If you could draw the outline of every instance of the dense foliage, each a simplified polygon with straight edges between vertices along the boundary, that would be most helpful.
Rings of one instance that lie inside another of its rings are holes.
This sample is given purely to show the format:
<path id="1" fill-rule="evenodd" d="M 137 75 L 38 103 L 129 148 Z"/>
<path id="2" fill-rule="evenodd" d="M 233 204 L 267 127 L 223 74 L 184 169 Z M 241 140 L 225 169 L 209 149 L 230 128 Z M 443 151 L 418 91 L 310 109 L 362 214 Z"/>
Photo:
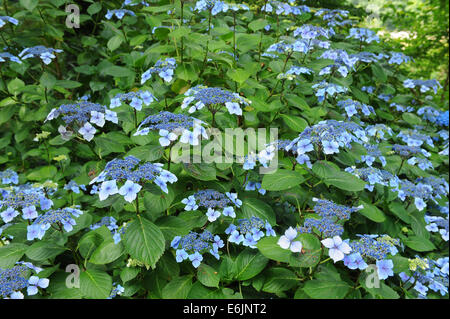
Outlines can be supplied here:
<path id="1" fill-rule="evenodd" d="M 448 118 L 448 102 L 441 100 L 442 83 L 434 79 L 412 77 L 407 73 L 415 61 L 371 30 L 359 27 L 360 18 L 343 9 L 311 7 L 302 2 L 258 1 L 243 5 L 214 0 L 184 1 L 79 1 L 75 8 L 66 0 L 3 1 L 0 13 L 0 75 L 0 298 L 444 298 L 448 298 Z M 256 148 L 249 135 L 239 141 L 237 128 L 257 130 L 272 139 Z M 235 138 L 234 160 L 223 160 L 222 154 L 230 155 L 225 140 Z M 203 152 L 210 154 L 211 139 L 218 141 L 208 162 Z M 190 149 L 190 161 L 182 152 Z M 278 129 L 274 137 L 269 129 Z"/>

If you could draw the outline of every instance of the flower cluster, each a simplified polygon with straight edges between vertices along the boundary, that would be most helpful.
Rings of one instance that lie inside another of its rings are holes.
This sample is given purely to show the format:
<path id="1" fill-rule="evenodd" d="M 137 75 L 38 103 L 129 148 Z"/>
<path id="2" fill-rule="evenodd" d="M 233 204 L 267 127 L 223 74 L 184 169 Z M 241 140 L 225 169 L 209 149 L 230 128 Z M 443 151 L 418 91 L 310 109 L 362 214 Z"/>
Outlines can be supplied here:
<path id="1" fill-rule="evenodd" d="M 182 102 L 181 108 L 184 109 L 194 103 L 188 110 L 189 113 L 193 113 L 201 109 L 206 106 L 210 111 L 215 112 L 224 105 L 230 114 L 242 115 L 242 110 L 240 105 L 248 106 L 251 102 L 238 94 L 219 88 L 211 88 L 199 85 L 188 90 L 185 94 L 186 98 Z"/>
<path id="2" fill-rule="evenodd" d="M 0 28 L 1 28 L 8 22 L 17 26 L 19 22 L 18 20 L 9 16 L 0 16 Z"/>
<path id="3" fill-rule="evenodd" d="M 53 59 L 57 57 L 53 54 L 56 53 L 60 53 L 64 51 L 59 49 L 48 48 L 40 45 L 38 46 L 26 48 L 19 53 L 18 57 L 22 59 L 23 60 L 34 57 L 38 56 L 42 61 L 43 63 L 47 65 L 51 63 Z"/>
<path id="4" fill-rule="evenodd" d="M 354 175 L 367 182 L 365 188 L 372 192 L 375 184 L 379 184 L 384 186 L 397 187 L 400 179 L 396 176 L 385 170 L 378 169 L 373 167 L 358 168 L 354 167 L 349 167 L 344 170 Z"/>
<path id="5" fill-rule="evenodd" d="M 313 198 L 313 201 L 318 202 L 313 209 L 320 218 L 306 218 L 303 226 L 296 227 L 299 233 L 312 233 L 314 228 L 321 233 L 321 237 L 329 238 L 342 235 L 344 231 L 343 226 L 338 222 L 350 219 L 351 214 L 363 208 L 362 206 L 356 207 L 349 207 L 342 205 L 335 204 L 334 202 L 328 200 L 324 200 Z"/>
<path id="6" fill-rule="evenodd" d="M 129 105 L 138 111 L 142 110 L 142 104 L 149 105 L 155 101 L 157 101 L 156 97 L 149 91 L 140 91 L 135 92 L 123 93 L 116 94 L 114 98 L 111 99 L 110 108 L 112 109 L 121 106 L 123 101 L 129 102 Z"/>
<path id="7" fill-rule="evenodd" d="M 315 94 L 318 99 L 318 103 L 324 102 L 327 97 L 333 97 L 334 95 L 347 92 L 348 90 L 347 88 L 333 83 L 329 83 L 325 81 L 320 81 L 322 82 L 313 85 L 312 88 L 317 90 Z"/>
<path id="8" fill-rule="evenodd" d="M 421 146 L 424 142 L 428 144 L 429 146 L 434 147 L 433 139 L 429 136 L 421 133 L 416 130 L 406 129 L 408 130 L 403 130 L 396 136 L 398 137 L 409 146 Z"/>
<path id="9" fill-rule="evenodd" d="M 289 70 L 284 73 L 280 73 L 277 77 L 277 79 L 281 79 L 281 80 L 285 79 L 288 80 L 292 80 L 302 74 L 306 74 L 308 75 L 313 74 L 313 70 L 309 69 L 310 68 L 296 66 L 292 66 Z"/>
<path id="10" fill-rule="evenodd" d="M 434 93 L 437 94 L 437 90 L 443 86 L 438 81 L 434 79 L 428 80 L 420 80 L 406 79 L 403 83 L 403 87 L 408 88 L 415 89 L 416 87 L 420 87 L 420 92 L 423 93 L 427 92 L 432 89 L 433 89 Z"/>
<path id="11" fill-rule="evenodd" d="M 358 101 L 355 101 L 351 99 L 347 99 L 347 100 L 338 101 L 337 106 L 344 109 L 345 110 L 348 117 L 349 118 L 350 118 L 354 115 L 358 114 L 358 111 L 360 111 L 366 116 L 370 116 L 371 114 L 375 114 L 375 112 L 372 106 L 368 105 L 365 104 Z"/>
<path id="12" fill-rule="evenodd" d="M 436 199 L 440 199 L 443 196 L 447 196 L 449 192 L 449 185 L 444 179 L 431 177 L 426 178 L 421 178 L 417 179 L 416 184 L 408 180 L 399 180 L 399 185 L 394 190 L 398 192 L 398 198 L 403 201 L 408 197 L 414 198 L 414 203 L 416 207 L 420 212 L 428 205 L 424 202 L 430 200 L 437 203 Z"/>
<path id="13" fill-rule="evenodd" d="M 173 183 L 177 181 L 177 177 L 170 172 L 162 168 L 163 165 L 159 163 L 154 164 L 149 162 L 139 165 L 140 159 L 133 156 L 128 156 L 123 159 L 115 159 L 107 163 L 104 170 L 95 178 L 90 183 L 90 184 L 102 182 L 99 192 L 99 199 L 102 201 L 106 199 L 111 195 L 118 194 L 122 195 L 126 201 L 131 202 L 136 199 L 138 192 L 142 189 L 142 185 L 146 182 L 154 182 L 160 189 L 166 193 L 168 193 L 167 183 Z M 118 189 L 117 182 L 122 182 L 126 182 Z"/>
<path id="14" fill-rule="evenodd" d="M 221 215 L 230 217 L 235 219 L 236 215 L 234 206 L 238 208 L 242 205 L 242 201 L 237 198 L 237 194 L 228 192 L 224 194 L 220 192 L 210 189 L 208 189 L 199 191 L 192 195 L 188 197 L 183 199 L 181 202 L 186 205 L 185 208 L 186 211 L 197 210 L 200 206 L 207 209 L 206 217 L 207 216 L 209 221 L 213 222 L 218 219 Z"/>
<path id="15" fill-rule="evenodd" d="M 175 114 L 165 111 L 163 111 L 157 114 L 149 116 L 140 123 L 134 135 L 137 136 L 142 135 L 146 135 L 151 131 L 158 130 L 160 137 L 159 141 L 161 146 L 168 146 L 173 142 L 177 140 L 181 135 L 180 142 L 184 143 L 188 143 L 192 145 L 198 145 L 200 135 L 207 140 L 208 136 L 205 129 L 202 125 L 205 123 L 193 117 L 187 116 L 183 114 Z"/>
<path id="16" fill-rule="evenodd" d="M 293 33 L 294 37 L 300 36 L 303 39 L 315 39 L 319 37 L 324 37 L 328 39 L 334 35 L 335 35 L 333 28 L 323 28 L 319 26 L 316 26 L 308 24 L 305 24 L 300 27 L 296 28 Z"/>
<path id="17" fill-rule="evenodd" d="M 111 232 L 113 236 L 114 243 L 117 244 L 121 241 L 121 235 L 125 234 L 126 229 L 126 225 L 120 228 L 117 224 L 117 220 L 114 217 L 110 216 L 105 216 L 98 222 L 90 226 L 90 229 L 93 230 L 97 229 L 103 226 L 107 227 Z"/>
<path id="18" fill-rule="evenodd" d="M 339 153 L 339 148 L 343 147 L 347 148 L 351 148 L 351 142 L 361 143 L 369 141 L 364 131 L 358 124 L 351 122 L 345 122 L 333 120 L 326 120 L 318 123 L 311 127 L 307 127 L 304 131 L 287 146 L 287 150 L 294 148 L 299 156 L 297 157 L 297 161 L 301 164 L 302 161 L 309 160 L 307 153 L 314 151 L 315 149 L 324 153 L 325 154 L 330 154 Z"/>
<path id="19" fill-rule="evenodd" d="M 427 224 L 426 228 L 429 232 L 438 233 L 442 236 L 441 237 L 444 241 L 448 241 L 449 239 L 449 219 L 448 214 L 446 218 L 439 216 L 435 216 L 425 215 L 425 220 Z"/>
<path id="20" fill-rule="evenodd" d="M 49 283 L 49 279 L 45 278 L 39 278 L 38 276 L 29 274 L 31 269 L 38 273 L 43 269 L 36 267 L 30 263 L 18 262 L 17 265 L 7 269 L 0 268 L 0 297 L 7 299 L 24 299 L 24 294 L 20 291 L 26 288 L 28 296 L 36 295 L 39 291 L 39 288 L 44 289 L 48 287 Z"/>
<path id="21" fill-rule="evenodd" d="M 375 32 L 369 29 L 363 28 L 351 28 L 347 37 L 347 38 L 351 38 L 359 40 L 361 42 L 369 43 L 374 42 L 372 41 L 379 42 L 380 41 L 379 37 L 375 34 Z"/>
<path id="22" fill-rule="evenodd" d="M 190 232 L 188 235 L 181 237 L 182 236 L 177 236 L 172 240 L 171 245 L 172 248 L 176 249 L 176 261 L 180 263 L 185 260 L 189 259 L 194 267 L 197 269 L 203 260 L 203 254 L 208 252 L 212 255 L 217 259 L 220 259 L 219 248 L 221 248 L 225 245 L 218 235 L 214 236 L 210 231 L 204 229 L 203 233 Z"/>
<path id="23" fill-rule="evenodd" d="M 81 193 L 80 192 L 80 189 L 84 191 L 86 191 L 86 186 L 84 185 L 79 185 L 73 180 L 72 180 L 68 182 L 64 187 L 65 190 L 69 190 L 77 194 Z"/>
<path id="24" fill-rule="evenodd" d="M 133 11 L 125 9 L 121 9 L 109 10 L 109 8 L 105 16 L 106 18 L 106 19 L 110 20 L 113 16 L 115 16 L 120 20 L 127 14 L 131 16 L 136 16 L 136 15 Z"/>
<path id="25" fill-rule="evenodd" d="M 403 63 L 406 63 L 413 60 L 411 57 L 404 54 L 400 52 L 390 52 L 390 56 L 388 62 L 388 64 L 395 64 L 399 65 Z"/>
<path id="26" fill-rule="evenodd" d="M 74 218 L 76 218 L 83 214 L 83 212 L 76 207 L 69 207 L 61 209 L 52 209 L 47 211 L 42 215 L 38 216 L 31 225 L 27 226 L 27 240 L 33 240 L 37 237 L 40 241 L 43 238 L 47 230 L 54 225 L 56 226 L 58 230 L 62 232 L 63 227 L 67 232 L 72 231 L 75 224 L 76 226 L 76 222 Z"/>
<path id="27" fill-rule="evenodd" d="M 350 20 L 344 20 L 344 18 L 347 18 L 349 14 L 349 11 L 345 10 L 333 9 L 320 9 L 316 11 L 315 16 L 322 16 L 322 19 L 327 22 L 328 27 L 329 26 L 343 26 L 347 24 L 351 24 L 354 23 Z"/>
<path id="28" fill-rule="evenodd" d="M 441 258 L 434 260 L 423 259 L 417 256 L 416 259 L 410 259 L 410 269 L 414 273 L 410 276 L 403 272 L 398 275 L 404 283 L 414 285 L 414 289 L 418 294 L 418 298 L 427 298 L 429 290 L 440 293 L 442 297 L 448 294 L 449 277 L 449 258 L 447 257 Z"/>
<path id="29" fill-rule="evenodd" d="M 231 224 L 229 226 L 225 231 L 226 234 L 230 235 L 228 239 L 229 242 L 237 244 L 241 244 L 246 247 L 255 248 L 258 241 L 265 236 L 276 236 L 275 232 L 269 222 L 254 216 L 250 218 L 238 219 L 237 221 L 237 225 Z M 265 233 L 264 233 L 262 229 L 265 229 Z"/>
<path id="30" fill-rule="evenodd" d="M 176 61 L 174 58 L 167 58 L 164 60 L 158 60 L 155 65 L 143 73 L 141 79 L 141 84 L 143 84 L 148 80 L 150 79 L 153 73 L 157 73 L 165 82 L 171 82 L 173 78 L 174 72 L 177 66 Z"/>
<path id="31" fill-rule="evenodd" d="M 262 5 L 261 11 L 266 12 L 275 12 L 276 15 L 282 15 L 280 14 L 287 15 L 291 14 L 296 15 L 302 15 L 300 14 L 311 12 L 310 8 L 307 6 L 302 5 L 300 6 L 295 6 L 291 4 L 282 2 L 280 1 L 268 1 L 263 7 Z"/>
<path id="32" fill-rule="evenodd" d="M 414 107 L 410 106 L 407 106 L 401 105 L 397 103 L 391 103 L 390 106 L 392 108 L 396 108 L 394 109 L 398 112 L 404 113 L 405 112 L 412 112 L 414 111 Z"/>
<path id="33" fill-rule="evenodd" d="M 0 179 L 1 183 L 7 185 L 11 184 L 15 184 L 17 185 L 19 181 L 19 178 L 17 173 L 11 169 L 6 169 L 5 171 L 1 172 L 0 173 Z"/>
<path id="34" fill-rule="evenodd" d="M 22 62 L 19 58 L 8 52 L 0 52 L 0 62 L 4 62 L 7 60 L 5 60 L 6 58 L 10 60 L 11 61 L 21 64 Z"/>
<path id="35" fill-rule="evenodd" d="M 22 218 L 29 221 L 38 217 L 37 206 L 42 210 L 49 210 L 53 205 L 53 201 L 47 198 L 42 187 L 33 187 L 29 185 L 21 185 L 7 190 L 1 190 L 2 199 L 0 201 L 0 210 L 5 206 L 6 210 L 0 213 L 0 215 L 5 223 L 9 223 L 16 217 L 19 215 L 19 209 L 22 209 Z"/>
<path id="36" fill-rule="evenodd" d="M 92 140 L 96 132 L 95 127 L 91 124 L 94 124 L 99 127 L 103 127 L 105 125 L 105 121 L 109 121 L 117 124 L 118 120 L 116 112 L 110 111 L 103 105 L 83 100 L 81 100 L 74 104 L 64 104 L 57 108 L 53 108 L 49 113 L 45 121 L 44 122 L 55 119 L 62 115 L 62 119 L 66 125 L 66 126 L 61 125 L 58 130 L 63 140 L 69 140 L 72 136 L 75 130 L 82 135 L 85 140 L 90 141 Z"/>

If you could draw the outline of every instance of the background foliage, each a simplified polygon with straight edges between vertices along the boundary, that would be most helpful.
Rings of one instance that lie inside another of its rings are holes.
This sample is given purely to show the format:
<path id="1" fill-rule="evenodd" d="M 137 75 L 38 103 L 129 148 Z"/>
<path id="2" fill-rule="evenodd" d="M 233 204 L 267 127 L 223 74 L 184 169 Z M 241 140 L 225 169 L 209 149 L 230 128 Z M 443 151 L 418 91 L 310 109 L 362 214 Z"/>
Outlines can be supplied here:
<path id="1" fill-rule="evenodd" d="M 271 45 L 280 41 L 295 42 L 292 31 L 305 24 L 328 27 L 322 17 L 313 15 L 319 7 L 348 10 L 355 27 L 371 25 L 363 19 L 368 13 L 353 2 L 325 1 L 299 2 L 311 6 L 312 12 L 285 15 L 260 12 L 263 1 L 249 1 L 250 11 L 220 13 L 212 17 L 212 27 L 208 28 L 208 10 L 193 13 L 194 1 L 185 1 L 182 22 L 180 1 L 148 1 L 150 5 L 128 6 L 137 15 L 106 19 L 107 11 L 121 8 L 122 1 L 80 1 L 80 28 L 67 28 L 66 0 L 2 1 L 0 16 L 10 16 L 20 21 L 17 26 L 7 22 L 0 30 L 3 51 L 17 56 L 23 49 L 38 45 L 61 50 L 47 65 L 37 56 L 17 63 L 8 59 L 0 64 L 0 173 L 10 169 L 18 173 L 18 183 L 2 180 L 3 212 L 9 207 L 5 199 L 10 187 L 27 184 L 44 191 L 57 208 L 78 206 L 83 212 L 69 232 L 56 222 L 41 239 L 28 240 L 27 234 L 31 221 L 18 216 L 11 222 L 0 221 L 0 270 L 13 269 L 17 262 L 30 262 L 44 270 L 27 269 L 23 288 L 31 285 L 28 280 L 32 274 L 49 280 L 49 285 L 31 298 L 109 298 L 119 294 L 124 298 L 413 298 L 425 295 L 417 289 L 420 276 L 430 276 L 420 267 L 426 259 L 444 282 L 444 289 L 430 290 L 425 294 L 430 298 L 448 298 L 448 255 L 448 164 L 448 97 L 448 3 L 444 1 L 380 2 L 379 14 L 384 25 L 374 25 L 375 30 L 386 30 L 379 42 L 368 43 L 347 37 L 351 25 L 334 26 L 337 34 L 330 39 L 331 47 L 355 54 L 364 51 L 376 54 L 400 51 L 416 59 L 415 63 L 389 64 L 383 59 L 360 64 L 345 77 L 336 72 L 319 76 L 321 70 L 336 61 L 319 57 L 326 50 L 317 48 L 310 54 L 296 53 L 275 58 L 262 55 Z M 370 142 L 379 146 L 388 163 L 383 167 L 378 161 L 372 165 L 416 186 L 422 177 L 440 178 L 433 186 L 434 203 L 427 195 L 413 193 L 403 201 L 392 187 L 378 183 L 373 191 L 368 191 L 369 182 L 346 171 L 348 167 L 368 168 L 360 158 L 368 152 L 363 143 L 354 142 L 331 156 L 318 149 L 311 168 L 297 162 L 292 153 L 280 151 L 280 167 L 276 174 L 264 176 L 243 169 L 242 164 L 183 164 L 170 162 L 169 149 L 161 146 L 158 133 L 135 137 L 136 125 L 150 115 L 163 111 L 187 114 L 181 107 L 186 91 L 198 85 L 223 88 L 251 100 L 239 117 L 221 109 L 215 118 L 205 110 L 195 113 L 196 117 L 219 128 L 240 128 L 278 127 L 280 139 L 291 140 L 323 120 L 353 121 L 368 131 L 369 125 L 384 124 L 385 139 L 370 135 Z M 376 288 L 367 287 L 367 271 L 347 267 L 329 258 L 329 250 L 320 242 L 327 237 L 317 231 L 297 235 L 303 249 L 300 253 L 281 248 L 278 241 L 288 228 L 304 225 L 306 218 L 317 218 L 315 196 L 349 207 L 365 206 L 345 222 L 342 238 L 356 242 L 358 234 L 382 235 L 399 240 L 398 253 L 388 255 L 393 262 L 393 273 Z M 116 110 L 120 124 L 106 123 L 89 142 L 79 134 L 67 142 L 58 130 L 62 118 L 45 121 L 51 110 L 89 95 L 89 101 L 109 106 L 116 94 L 148 90 L 159 100 L 137 112 L 126 102 Z M 123 159 L 128 154 L 145 161 L 162 164 L 179 179 L 165 193 L 153 183 L 147 183 L 131 204 L 118 194 L 101 201 L 89 183 L 115 158 Z M 182 199 L 204 189 L 235 193 L 242 202 L 242 207 L 235 206 L 237 219 L 256 217 L 269 221 L 277 236 L 263 236 L 254 248 L 229 243 L 225 230 L 235 219 L 224 217 L 211 223 L 202 209 L 186 211 Z M 177 262 L 172 239 L 205 229 L 224 240 L 219 260 L 208 254 L 197 268 L 189 261 Z M 392 151 L 393 144 L 411 147 L 399 134 L 402 130 L 432 138 L 435 144 L 423 143 L 422 148 L 430 153 L 431 168 L 422 169 Z M 174 57 L 178 65 L 169 84 L 156 74 L 142 85 L 140 76 L 159 60 Z M 358 114 L 349 117 L 337 102 L 348 98 L 370 105 L 375 109 L 368 117 Z M 437 93 L 404 87 L 404 80 L 437 78 L 443 86 Z M 339 96 L 328 93 L 322 101 L 314 86 L 324 79 L 348 90 Z M 80 289 L 66 287 L 66 266 L 74 263 L 81 268 Z M 313 73 L 285 81 L 276 77 L 293 66 L 309 67 Z M 120 243 L 106 226 L 91 228 L 105 217 L 114 217 L 122 231 Z M 415 34 L 410 40 L 389 40 L 387 35 L 394 28 Z M 431 231 L 428 216 L 441 217 L 447 234 Z M 250 177 L 259 182 L 266 193 L 244 190 Z M 424 106 L 433 107 L 441 120 L 417 112 Z M 415 197 L 428 201 L 425 209 L 418 209 Z M 401 280 L 400 273 L 415 278 L 412 283 Z M 8 280 L 0 277 L 0 293 Z M 391 103 L 406 107 L 397 110 Z M 364 89 L 373 86 L 373 94 Z"/>

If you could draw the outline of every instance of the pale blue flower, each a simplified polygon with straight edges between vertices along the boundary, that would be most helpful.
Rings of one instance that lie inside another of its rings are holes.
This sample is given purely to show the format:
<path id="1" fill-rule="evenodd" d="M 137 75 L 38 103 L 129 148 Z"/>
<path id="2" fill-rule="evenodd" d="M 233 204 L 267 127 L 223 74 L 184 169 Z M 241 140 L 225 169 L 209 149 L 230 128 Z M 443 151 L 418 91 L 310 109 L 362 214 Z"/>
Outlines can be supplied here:
<path id="1" fill-rule="evenodd" d="M 278 241 L 278 245 L 282 248 L 285 249 L 289 249 L 293 252 L 301 252 L 302 248 L 302 243 L 299 241 L 295 241 L 295 240 L 297 236 L 297 232 L 294 228 L 290 227 L 285 231 L 285 234 L 280 237 Z"/>
<path id="2" fill-rule="evenodd" d="M 111 195 L 117 194 L 119 191 L 116 184 L 116 180 L 112 180 L 110 181 L 104 181 L 101 185 L 99 193 L 99 197 L 100 201 L 102 201 L 109 197 Z"/>
<path id="3" fill-rule="evenodd" d="M 119 194 L 123 196 L 126 201 L 131 202 L 136 199 L 137 195 L 137 194 L 142 188 L 142 186 L 130 180 L 127 180 L 123 186 L 119 189 Z"/>

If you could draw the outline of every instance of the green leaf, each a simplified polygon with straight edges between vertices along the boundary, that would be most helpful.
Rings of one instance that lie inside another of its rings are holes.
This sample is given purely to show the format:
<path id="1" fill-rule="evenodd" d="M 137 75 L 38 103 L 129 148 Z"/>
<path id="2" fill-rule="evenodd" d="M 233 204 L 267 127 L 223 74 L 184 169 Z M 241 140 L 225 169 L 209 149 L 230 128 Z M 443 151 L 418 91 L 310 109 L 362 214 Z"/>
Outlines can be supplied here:
<path id="1" fill-rule="evenodd" d="M 305 233 L 306 234 L 299 234 L 296 240 L 299 240 L 302 244 L 302 253 L 291 253 L 289 260 L 289 265 L 293 267 L 313 267 L 317 265 L 320 261 L 321 254 L 322 250 L 321 244 L 318 238 L 314 235 Z"/>
<path id="2" fill-rule="evenodd" d="M 173 216 L 163 216 L 156 221 L 156 224 L 162 232 L 166 240 L 171 241 L 176 235 L 183 236 L 188 234 L 190 230 L 189 224 L 181 218 Z"/>
<path id="3" fill-rule="evenodd" d="M 375 76 L 379 81 L 379 82 L 384 83 L 387 81 L 387 76 L 383 68 L 377 64 L 373 63 L 372 62 L 371 67 L 372 71 Z"/>
<path id="4" fill-rule="evenodd" d="M 39 1 L 37 0 L 21 0 L 19 1 L 22 6 L 29 11 L 33 11 L 36 6 L 37 6 Z"/>
<path id="5" fill-rule="evenodd" d="M 413 126 L 418 125 L 420 125 L 422 122 L 421 118 L 416 115 L 411 113 L 406 112 L 402 114 L 402 119 L 409 124 Z"/>
<path id="6" fill-rule="evenodd" d="M 227 74 L 231 79 L 240 84 L 244 83 L 250 76 L 250 73 L 243 69 L 229 69 L 227 73 Z"/>
<path id="7" fill-rule="evenodd" d="M 290 258 L 291 252 L 282 248 L 277 244 L 279 237 L 275 237 L 269 236 L 271 237 L 264 237 L 258 241 L 257 246 L 258 250 L 266 257 L 272 260 L 288 263 Z"/>
<path id="8" fill-rule="evenodd" d="M 124 237 L 124 243 L 126 251 L 131 255 L 131 257 L 154 267 L 156 263 L 162 255 L 165 249 L 165 240 L 162 232 L 157 226 L 148 220 L 138 215 L 136 219 L 130 222 L 126 230 Z"/>
<path id="9" fill-rule="evenodd" d="M 109 296 L 112 289 L 112 278 L 105 272 L 98 270 L 93 269 L 89 269 L 84 271 L 80 273 L 80 289 L 83 296 L 90 299 L 105 299 Z"/>
<path id="10" fill-rule="evenodd" d="M 197 273 L 197 277 L 200 282 L 204 285 L 208 287 L 217 287 L 218 289 L 220 278 L 220 276 L 216 270 L 210 266 L 207 265 L 202 263 L 199 267 Z"/>
<path id="11" fill-rule="evenodd" d="M 192 286 L 192 277 L 188 275 L 176 278 L 169 282 L 162 290 L 162 298 L 165 299 L 186 299 Z"/>
<path id="12" fill-rule="evenodd" d="M 68 249 L 53 242 L 47 241 L 39 241 L 34 243 L 27 249 L 26 254 L 28 258 L 38 261 L 43 261 L 55 257 L 63 252 Z"/>
<path id="13" fill-rule="evenodd" d="M 268 24 L 266 20 L 262 19 L 259 19 L 252 21 L 248 26 L 250 30 L 255 31 L 257 31 L 262 29 Z"/>
<path id="14" fill-rule="evenodd" d="M 172 187 L 168 186 L 169 193 L 162 192 L 159 188 L 157 188 L 154 184 L 149 187 L 145 187 L 146 191 L 144 198 L 144 205 L 146 209 L 146 213 L 148 213 L 156 217 L 162 212 L 166 211 L 170 206 L 173 201 L 175 196 L 175 192 L 173 191 Z"/>
<path id="15" fill-rule="evenodd" d="M 293 116 L 284 114 L 280 114 L 283 119 L 285 124 L 291 129 L 296 132 L 302 132 L 307 126 L 308 128 L 308 123 L 302 118 L 297 116 Z"/>
<path id="16" fill-rule="evenodd" d="M 295 273 L 290 270 L 284 268 L 278 267 L 274 267 L 266 270 L 263 274 L 266 279 L 263 286 L 262 290 L 265 292 L 274 293 L 279 293 L 290 289 L 294 287 L 298 282 L 299 278 L 295 274 Z"/>
<path id="17" fill-rule="evenodd" d="M 275 225 L 276 221 L 275 214 L 271 207 L 271 206 L 260 200 L 255 198 L 246 198 L 242 200 L 243 202 L 241 208 L 241 213 L 244 218 L 250 218 L 254 216 L 268 221 L 271 225 Z"/>
<path id="18" fill-rule="evenodd" d="M 96 2 L 94 3 L 88 7 L 87 11 L 91 16 L 99 12 L 102 8 L 102 3 L 100 2 Z"/>
<path id="19" fill-rule="evenodd" d="M 123 39 L 121 36 L 117 35 L 115 35 L 108 40 L 107 45 L 108 49 L 111 51 L 113 51 L 120 47 L 123 41 Z"/>
<path id="20" fill-rule="evenodd" d="M 390 212 L 408 224 L 411 223 L 411 217 L 401 203 L 397 202 L 393 202 L 388 205 Z"/>
<path id="21" fill-rule="evenodd" d="M 262 188 L 269 191 L 279 191 L 288 189 L 301 184 L 305 180 L 304 176 L 300 173 L 296 171 L 282 169 L 278 169 L 275 173 L 271 174 L 265 174 L 262 181 Z"/>
<path id="22" fill-rule="evenodd" d="M 136 157 L 144 161 L 150 161 L 152 162 L 157 160 L 161 158 L 163 154 L 163 148 L 159 145 L 145 145 L 143 146 L 138 146 L 133 148 L 129 151 L 127 152 L 126 156 L 130 156 L 131 155 Z"/>
<path id="23" fill-rule="evenodd" d="M 8 83 L 7 88 L 10 93 L 14 95 L 16 95 L 20 93 L 21 91 L 25 86 L 25 84 L 21 79 L 15 78 Z"/>
<path id="24" fill-rule="evenodd" d="M 436 249 L 435 245 L 429 240 L 425 238 L 417 236 L 411 236 L 409 237 L 403 241 L 405 245 L 414 250 L 420 252 L 424 252 L 431 251 L 435 249 Z"/>
<path id="25" fill-rule="evenodd" d="M 324 181 L 327 184 L 332 185 L 338 188 L 343 190 L 355 192 L 364 190 L 366 182 L 360 179 L 352 174 L 345 172 L 340 171 L 336 171 L 332 176 L 327 176 Z"/>
<path id="26" fill-rule="evenodd" d="M 41 85 L 48 89 L 49 89 L 53 88 L 56 83 L 56 78 L 51 74 L 47 72 L 44 72 L 40 79 L 40 81 Z"/>
<path id="27" fill-rule="evenodd" d="M 124 283 L 133 279 L 140 273 L 140 268 L 136 267 L 123 267 L 120 273 L 120 277 L 122 281 Z"/>
<path id="28" fill-rule="evenodd" d="M 199 180 L 206 181 L 216 180 L 216 170 L 213 165 L 204 163 L 197 164 L 193 163 L 183 163 L 183 166 L 187 173 L 193 177 Z"/>
<path id="29" fill-rule="evenodd" d="M 260 252 L 247 248 L 238 255 L 234 264 L 235 270 L 234 268 L 235 278 L 241 281 L 250 279 L 254 277 L 260 273 L 266 266 L 269 260 L 260 253 Z"/>
<path id="30" fill-rule="evenodd" d="M 10 268 L 14 266 L 17 261 L 19 261 L 24 254 L 28 248 L 28 246 L 24 244 L 20 243 L 11 243 L 11 244 L 4 246 L 0 247 L 0 268 Z"/>
<path id="31" fill-rule="evenodd" d="M 104 75 L 109 75 L 115 77 L 127 77 L 131 76 L 134 77 L 135 75 L 136 74 L 132 71 L 124 67 L 118 66 L 110 66 L 101 70 L 101 73 Z"/>
<path id="32" fill-rule="evenodd" d="M 341 299 L 345 297 L 350 288 L 350 286 L 345 282 L 341 280 L 333 280 L 332 278 L 328 278 L 328 280 L 322 279 L 316 279 L 306 282 L 304 287 L 304 291 L 309 297 L 317 299 Z"/>
<path id="33" fill-rule="evenodd" d="M 94 264 L 99 264 L 101 265 L 110 263 L 118 259 L 124 252 L 122 243 L 115 244 L 114 241 L 105 241 L 93 252 L 91 256 L 89 261 Z"/>
<path id="34" fill-rule="evenodd" d="M 386 218 L 385 214 L 375 206 L 367 203 L 361 200 L 360 200 L 358 204 L 358 205 L 362 205 L 365 207 L 357 212 L 360 213 L 360 214 L 375 222 L 380 223 L 385 222 Z"/>

